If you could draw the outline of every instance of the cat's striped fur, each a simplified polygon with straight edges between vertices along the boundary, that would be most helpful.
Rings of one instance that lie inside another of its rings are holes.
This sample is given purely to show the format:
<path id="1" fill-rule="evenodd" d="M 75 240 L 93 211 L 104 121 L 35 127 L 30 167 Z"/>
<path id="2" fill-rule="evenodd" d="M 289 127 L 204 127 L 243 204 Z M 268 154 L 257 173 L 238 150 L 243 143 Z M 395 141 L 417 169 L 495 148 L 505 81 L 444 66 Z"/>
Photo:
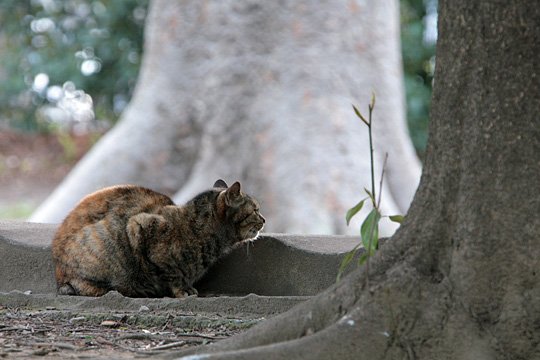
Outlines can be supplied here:
<path id="1" fill-rule="evenodd" d="M 116 186 L 103 189 L 87 196 L 70 213 L 58 229 L 52 244 L 52 248 L 58 294 L 71 295 L 100 296 L 111 290 L 115 290 L 129 297 L 181 297 L 197 293 L 193 285 L 219 257 L 227 253 L 236 245 L 256 238 L 265 221 L 259 212 L 259 205 L 255 199 L 241 192 L 238 181 L 229 188 L 222 180 L 218 180 L 212 189 L 200 194 L 183 206 L 176 206 L 169 197 L 145 188 L 129 185 Z"/>

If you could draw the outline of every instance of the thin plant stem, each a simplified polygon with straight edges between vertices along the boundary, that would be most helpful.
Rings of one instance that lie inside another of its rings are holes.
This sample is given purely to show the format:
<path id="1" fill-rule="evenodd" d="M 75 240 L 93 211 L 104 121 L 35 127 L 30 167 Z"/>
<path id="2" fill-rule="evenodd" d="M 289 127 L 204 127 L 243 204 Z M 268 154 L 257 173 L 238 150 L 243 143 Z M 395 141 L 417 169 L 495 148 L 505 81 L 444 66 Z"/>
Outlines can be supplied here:
<path id="1" fill-rule="evenodd" d="M 385 173 L 386 165 L 387 165 L 388 153 L 385 153 L 385 156 L 382 169 L 379 187 L 379 197 L 377 201 L 377 209 L 380 209 L 380 205 L 382 194 L 383 181 Z"/>
<path id="2" fill-rule="evenodd" d="M 373 91 L 369 107 L 369 114 L 367 120 L 356 107 L 352 105 L 354 112 L 368 128 L 370 158 L 371 192 L 365 189 L 372 203 L 373 209 L 364 221 L 361 226 L 362 243 L 358 244 L 352 251 L 348 253 L 342 262 L 337 278 L 339 280 L 341 274 L 354 255 L 355 252 L 360 245 L 365 244 L 367 248 L 360 258 L 358 264 L 366 262 L 366 279 L 365 286 L 369 287 L 369 282 L 370 258 L 373 252 L 374 241 L 378 241 L 378 232 L 377 233 L 377 238 L 374 240 L 376 230 L 378 231 L 378 223 L 382 216 L 380 212 L 380 206 L 382 195 L 382 190 L 387 161 L 388 154 L 385 154 L 385 158 L 383 164 L 379 186 L 379 195 L 377 198 L 375 184 L 374 152 L 372 127 L 373 117 L 373 112 L 375 105 L 375 94 Z M 348 210 L 345 217 L 348 225 L 353 216 L 357 214 L 361 209 L 363 204 L 366 199 L 364 199 L 352 208 Z M 370 226 L 365 233 L 364 226 Z M 369 225 L 365 224 L 369 219 Z"/>
<path id="3" fill-rule="evenodd" d="M 370 150 L 371 175 L 371 188 L 373 197 L 372 201 L 374 206 L 376 205 L 375 202 L 376 197 L 375 188 L 374 164 L 373 152 L 374 153 L 372 134 L 372 116 L 373 108 L 370 103 L 369 110 L 369 116 L 368 131 Z"/>
<path id="4" fill-rule="evenodd" d="M 379 221 L 375 221 L 370 225 L 369 238 L 368 247 L 367 252 L 368 250 L 368 256 L 366 260 L 366 288 L 369 288 L 369 266 L 371 255 L 372 244 L 373 236 L 375 229 L 375 225 L 376 227 Z M 379 197 L 374 207 L 376 211 L 380 213 L 380 206 L 384 176 L 388 157 L 388 153 L 385 153 L 385 158 L 383 164 L 380 181 L 379 186 Z M 372 168 L 373 170 L 373 165 Z M 375 199 L 375 194 L 374 197 Z"/>
<path id="5" fill-rule="evenodd" d="M 372 102 L 368 105 L 369 113 L 368 118 L 369 120 L 367 124 L 368 126 L 368 132 L 370 151 L 371 184 L 372 198 L 373 207 L 378 211 L 378 205 L 376 201 L 377 197 L 376 196 L 374 168 L 374 153 L 372 131 L 372 115 L 374 106 L 373 97 L 372 95 Z M 369 288 L 369 268 L 373 235 L 375 230 L 376 222 L 373 222 L 370 227 L 369 234 L 369 240 L 367 252 L 366 267 L 366 287 Z"/>
<path id="6" fill-rule="evenodd" d="M 372 223 L 370 227 L 368 249 L 366 249 L 368 255 L 366 259 L 366 279 L 365 285 L 369 290 L 369 272 L 370 268 L 369 268 L 371 253 L 372 240 L 374 231 L 375 223 Z"/>

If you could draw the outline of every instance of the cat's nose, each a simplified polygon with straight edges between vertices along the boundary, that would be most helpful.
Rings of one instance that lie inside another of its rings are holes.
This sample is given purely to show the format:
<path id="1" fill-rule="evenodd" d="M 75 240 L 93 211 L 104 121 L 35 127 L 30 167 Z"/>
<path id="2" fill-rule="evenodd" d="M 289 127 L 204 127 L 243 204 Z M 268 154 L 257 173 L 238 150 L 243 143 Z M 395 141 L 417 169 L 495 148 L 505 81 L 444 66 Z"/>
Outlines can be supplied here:
<path id="1" fill-rule="evenodd" d="M 265 218 L 262 216 L 260 216 L 263 224 L 265 223 Z"/>

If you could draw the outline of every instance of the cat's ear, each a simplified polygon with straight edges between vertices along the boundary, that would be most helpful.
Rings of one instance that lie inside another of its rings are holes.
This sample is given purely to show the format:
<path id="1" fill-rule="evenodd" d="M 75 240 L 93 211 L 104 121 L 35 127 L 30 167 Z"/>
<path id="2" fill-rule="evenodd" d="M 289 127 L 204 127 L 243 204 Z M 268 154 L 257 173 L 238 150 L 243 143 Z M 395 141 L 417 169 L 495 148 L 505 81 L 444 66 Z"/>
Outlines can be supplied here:
<path id="1" fill-rule="evenodd" d="M 238 181 L 226 189 L 225 194 L 226 205 L 232 206 L 240 196 L 241 194 L 241 186 L 239 182 Z"/>
<path id="2" fill-rule="evenodd" d="M 224 180 L 220 179 L 216 181 L 213 186 L 215 188 L 226 188 L 224 189 L 228 188 L 228 186 L 225 182 Z"/>

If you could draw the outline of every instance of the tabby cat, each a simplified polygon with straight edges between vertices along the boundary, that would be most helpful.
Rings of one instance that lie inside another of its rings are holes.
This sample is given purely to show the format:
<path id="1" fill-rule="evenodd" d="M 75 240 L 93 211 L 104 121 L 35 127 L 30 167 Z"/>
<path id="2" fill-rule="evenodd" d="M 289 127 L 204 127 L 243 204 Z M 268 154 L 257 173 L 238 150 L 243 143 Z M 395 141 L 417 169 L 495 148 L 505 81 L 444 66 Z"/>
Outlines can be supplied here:
<path id="1" fill-rule="evenodd" d="M 58 294 L 69 295 L 100 296 L 111 290 L 115 290 L 128 297 L 182 297 L 198 293 L 192 286 L 216 260 L 240 244 L 255 240 L 263 227 L 265 220 L 259 212 L 258 201 L 242 192 L 240 183 L 236 182 L 229 188 L 223 180 L 218 180 L 212 189 L 200 194 L 183 206 L 176 206 L 169 197 L 142 187 L 127 185 L 108 187 L 87 196 L 75 207 L 60 226 L 52 243 L 52 249 Z"/>

